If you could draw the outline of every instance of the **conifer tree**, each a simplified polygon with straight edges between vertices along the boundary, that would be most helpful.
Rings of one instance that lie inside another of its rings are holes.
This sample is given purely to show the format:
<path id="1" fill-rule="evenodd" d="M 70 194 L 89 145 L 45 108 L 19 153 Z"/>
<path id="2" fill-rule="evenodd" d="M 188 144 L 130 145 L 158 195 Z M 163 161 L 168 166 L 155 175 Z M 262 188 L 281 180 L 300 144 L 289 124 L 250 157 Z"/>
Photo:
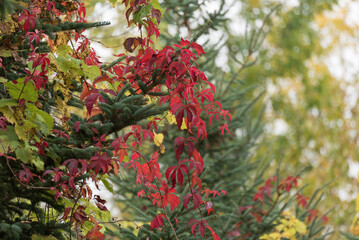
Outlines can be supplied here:
<path id="1" fill-rule="evenodd" d="M 203 54 L 203 48 L 194 42 L 183 41 L 180 46 L 169 46 L 158 52 L 153 50 L 151 36 L 160 34 L 157 27 L 164 11 L 157 2 L 124 1 L 128 23 L 146 31 L 147 37 L 128 39 L 126 46 L 129 51 L 136 49 L 136 55 L 120 55 L 119 59 L 108 65 L 102 65 L 83 32 L 87 28 L 105 26 L 107 22 L 87 23 L 85 19 L 86 9 L 80 1 L 52 1 L 32 0 L 23 2 L 5 1 L 6 8 L 2 13 L 1 32 L 0 73 L 1 97 L 0 101 L 1 179 L 2 198 L 0 232 L 2 239 L 73 239 L 103 239 L 103 227 L 98 221 L 107 221 L 110 217 L 104 201 L 99 195 L 95 195 L 88 184 L 89 178 L 97 185 L 101 180 L 109 190 L 112 186 L 107 180 L 109 173 L 117 174 L 123 164 L 123 152 L 131 155 L 131 164 L 141 178 L 143 191 L 150 191 L 162 212 L 151 220 L 151 229 L 162 227 L 164 217 L 174 231 L 173 224 L 165 208 L 170 204 L 171 212 L 178 206 L 179 198 L 161 176 L 160 166 L 157 162 L 159 155 L 155 150 L 149 160 L 135 147 L 142 145 L 146 140 L 150 142 L 156 141 L 154 132 L 161 120 L 157 116 L 169 111 L 181 121 L 185 116 L 185 125 L 201 136 L 206 136 L 206 128 L 200 115 L 201 109 L 196 94 L 181 94 L 184 88 L 191 92 L 194 86 L 201 83 L 201 87 L 211 86 L 204 74 L 193 65 L 197 55 Z M 226 119 L 230 115 L 218 105 L 215 111 L 208 114 Z M 196 141 L 193 137 L 176 141 L 182 145 Z M 206 107 L 212 107 L 216 104 L 213 99 L 208 99 Z M 200 181 L 199 173 L 192 169 L 196 182 Z M 216 233 L 208 226 L 212 236 L 217 237 Z M 203 161 L 195 164 L 202 169 Z M 202 186 L 197 186 L 198 192 Z"/>
<path id="2" fill-rule="evenodd" d="M 322 189 L 318 189 L 310 199 L 302 194 L 302 189 L 299 185 L 299 176 L 283 176 L 278 173 L 266 180 L 268 166 L 275 161 L 270 155 L 265 159 L 257 159 L 255 152 L 263 130 L 261 115 L 264 109 L 259 112 L 253 111 L 253 107 L 263 95 L 264 90 L 259 80 L 254 80 L 249 84 L 242 81 L 240 74 L 256 62 L 252 55 L 257 55 L 271 24 L 271 18 L 280 6 L 274 6 L 268 15 L 263 17 L 263 25 L 258 27 L 254 25 L 249 25 L 244 36 L 239 36 L 236 42 L 232 39 L 222 40 L 230 35 L 226 15 L 226 1 L 220 1 L 219 7 L 214 13 L 206 12 L 198 1 L 167 1 L 163 4 L 168 10 L 164 17 L 168 27 L 176 30 L 175 35 L 171 35 L 164 28 L 162 38 L 164 45 L 174 38 L 180 39 L 180 32 L 188 33 L 187 37 L 197 38 L 197 33 L 202 32 L 200 37 L 202 41 L 208 41 L 203 44 L 206 54 L 198 62 L 200 68 L 205 70 L 216 89 L 215 98 L 223 104 L 224 109 L 229 109 L 233 119 L 227 126 L 232 132 L 221 136 L 216 130 L 219 123 L 210 118 L 206 118 L 207 125 L 214 131 L 209 130 L 207 139 L 199 143 L 197 148 L 207 164 L 203 171 L 202 182 L 206 189 L 202 194 L 211 196 L 200 207 L 205 219 L 211 226 L 221 239 L 282 239 L 286 237 L 290 239 L 324 239 L 328 232 L 323 231 L 327 212 L 320 215 L 315 208 L 321 198 L 320 193 Z M 132 183 L 135 176 L 126 174 L 125 176 L 112 178 L 113 182 L 118 186 L 116 192 L 119 196 L 116 200 L 121 211 L 121 216 L 117 219 L 128 220 L 123 222 L 119 220 L 120 226 L 108 229 L 109 235 L 131 239 L 154 239 L 164 237 L 160 233 L 169 232 L 169 226 L 163 228 L 161 232 L 150 232 L 150 226 L 144 225 L 139 227 L 135 222 L 148 222 L 148 214 L 155 214 L 150 200 L 146 203 L 139 198 L 138 193 L 141 190 Z M 176 230 L 178 239 L 198 239 L 187 231 L 190 226 L 181 224 L 184 220 L 193 218 L 186 211 L 185 196 L 189 193 L 189 189 L 180 188 L 183 204 L 179 212 L 171 216 L 179 221 Z M 163 164 L 170 166 L 176 161 L 176 154 L 171 145 L 177 137 L 176 133 L 164 126 L 160 132 L 163 142 L 159 143 L 163 149 L 166 160 Z M 216 64 L 216 59 L 221 57 L 221 48 L 234 49 L 234 45 L 240 43 L 235 53 L 229 52 L 227 64 L 229 71 Z M 174 182 L 181 181 L 178 172 L 169 171 L 165 176 Z M 215 31 L 222 33 L 223 37 L 215 41 L 210 37 Z M 176 239 L 173 235 L 168 235 L 166 239 Z M 211 25 L 202 24 L 210 21 Z M 198 228 L 192 231 L 199 233 Z M 289 227 L 292 223 L 297 227 Z M 133 233 L 139 228 L 138 234 Z M 201 31 L 205 25 L 205 32 Z"/>

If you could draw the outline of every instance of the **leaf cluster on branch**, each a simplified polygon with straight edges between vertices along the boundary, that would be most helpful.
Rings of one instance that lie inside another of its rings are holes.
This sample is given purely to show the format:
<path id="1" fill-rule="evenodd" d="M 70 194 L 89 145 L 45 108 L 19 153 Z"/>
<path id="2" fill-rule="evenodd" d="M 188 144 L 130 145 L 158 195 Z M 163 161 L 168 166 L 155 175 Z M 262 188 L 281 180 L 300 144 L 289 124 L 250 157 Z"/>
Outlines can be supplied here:
<path id="1" fill-rule="evenodd" d="M 126 0 L 122 2 L 126 9 L 126 16 L 129 26 L 134 26 L 141 32 L 146 32 L 145 36 L 127 39 L 124 44 L 128 54 L 119 54 L 117 60 L 107 65 L 103 65 L 84 33 L 85 29 L 106 26 L 108 22 L 86 23 L 86 9 L 81 1 L 33 0 L 15 2 L 10 0 L 0 2 L 7 7 L 1 12 L 0 33 L 0 166 L 1 176 L 0 237 L 4 239 L 40 239 L 43 235 L 50 239 L 104 239 L 104 224 L 110 222 L 110 214 L 103 198 L 94 194 L 89 182 L 93 182 L 97 188 L 101 181 L 108 190 L 113 192 L 113 187 L 108 177 L 125 172 L 133 176 L 132 181 L 124 190 L 131 186 L 132 195 L 146 207 L 150 205 L 152 209 L 143 213 L 139 207 L 132 206 L 144 218 L 138 226 L 135 220 L 128 220 L 136 225 L 137 231 L 121 227 L 118 232 L 130 239 L 179 239 L 186 237 L 250 239 L 272 231 L 282 217 L 298 224 L 295 234 L 304 234 L 302 222 L 282 213 L 295 197 L 301 207 L 307 208 L 310 204 L 299 192 L 291 196 L 290 191 L 297 186 L 298 177 L 290 177 L 282 181 L 278 177 L 269 179 L 255 194 L 254 189 L 263 181 L 260 177 L 249 191 L 242 196 L 251 203 L 247 206 L 240 202 L 231 216 L 220 207 L 218 216 L 211 198 L 220 197 L 229 201 L 238 201 L 226 192 L 231 180 L 236 186 L 232 190 L 246 186 L 240 181 L 223 177 L 225 183 L 217 185 L 207 179 L 206 160 L 202 155 L 211 150 L 205 144 L 212 141 L 214 147 L 220 146 L 223 138 L 237 139 L 231 130 L 233 106 L 227 104 L 229 110 L 216 99 L 216 87 L 199 68 L 200 57 L 206 53 L 196 41 L 208 28 L 210 24 L 205 24 L 191 40 L 181 39 L 177 44 L 173 42 L 158 50 L 152 41 L 160 36 L 158 26 L 165 12 L 156 0 Z M 222 230 L 214 218 L 234 218 Z M 310 226 L 317 231 L 312 235 L 308 234 L 308 239 L 321 231 L 316 222 Z M 166 143 L 162 140 L 164 130 L 172 132 Z M 215 174 L 224 176 L 229 169 L 222 168 Z M 167 162 L 162 160 L 168 151 L 172 159 Z M 220 163 L 213 162 L 209 161 L 214 167 L 223 167 Z M 221 136 L 205 140 L 212 134 Z M 235 143 L 237 153 L 242 147 Z M 318 219 L 313 211 L 311 220 Z M 306 209 L 301 218 L 309 215 Z M 247 112 L 249 105 L 241 109 Z M 278 210 L 279 203 L 285 205 Z M 128 221 L 123 219 L 112 222 Z"/>

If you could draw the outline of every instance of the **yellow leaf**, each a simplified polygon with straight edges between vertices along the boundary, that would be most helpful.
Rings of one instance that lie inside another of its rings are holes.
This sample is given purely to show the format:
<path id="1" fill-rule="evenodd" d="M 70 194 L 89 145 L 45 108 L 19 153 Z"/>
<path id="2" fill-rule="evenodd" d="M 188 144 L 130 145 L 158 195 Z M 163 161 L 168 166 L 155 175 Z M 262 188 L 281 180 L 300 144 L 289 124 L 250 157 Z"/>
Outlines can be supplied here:
<path id="1" fill-rule="evenodd" d="M 276 232 L 272 233 L 269 234 L 269 239 L 274 240 L 280 240 L 281 238 L 281 234 Z"/>
<path id="2" fill-rule="evenodd" d="M 275 227 L 276 231 L 280 232 L 284 230 L 285 226 L 284 224 L 281 224 Z"/>
<path id="3" fill-rule="evenodd" d="M 350 227 L 350 230 L 351 234 L 356 235 L 354 236 L 358 236 L 359 234 L 359 227 L 358 220 L 358 216 L 357 214 L 354 218 Z"/>
<path id="4" fill-rule="evenodd" d="M 269 240 L 269 238 L 268 234 L 265 234 L 263 235 L 258 239 L 263 240 Z"/>
<path id="5" fill-rule="evenodd" d="M 162 155 L 165 151 L 165 146 L 161 144 L 160 148 L 161 148 L 160 152 Z"/>
<path id="6" fill-rule="evenodd" d="M 162 133 L 156 134 L 154 131 L 154 142 L 156 146 L 161 146 L 164 138 L 164 135 Z"/>
<path id="7" fill-rule="evenodd" d="M 358 212 L 359 212 L 359 194 L 358 192 L 356 200 L 356 204 L 355 211 Z"/>
<path id="8" fill-rule="evenodd" d="M 166 118 L 170 125 L 178 123 L 176 121 L 176 120 L 175 116 L 169 111 L 167 111 L 166 116 Z"/>
<path id="9" fill-rule="evenodd" d="M 303 234 L 307 232 L 307 228 L 305 224 L 302 222 L 298 220 L 295 222 L 295 229 L 298 233 Z"/>
<path id="10" fill-rule="evenodd" d="M 187 129 L 187 126 L 185 122 L 185 119 L 183 119 L 181 127 L 181 130 L 183 130 Z"/>
<path id="11" fill-rule="evenodd" d="M 286 238 L 293 238 L 291 237 L 295 236 L 296 232 L 296 229 L 292 228 L 287 229 L 285 232 L 283 232 L 282 236 Z"/>

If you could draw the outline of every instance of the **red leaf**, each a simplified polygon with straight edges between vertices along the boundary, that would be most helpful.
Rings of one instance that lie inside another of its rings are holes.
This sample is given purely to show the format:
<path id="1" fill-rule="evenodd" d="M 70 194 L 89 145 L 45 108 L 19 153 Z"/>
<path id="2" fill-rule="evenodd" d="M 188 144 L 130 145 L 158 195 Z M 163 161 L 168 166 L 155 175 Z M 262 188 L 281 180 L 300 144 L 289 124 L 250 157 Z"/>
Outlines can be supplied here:
<path id="1" fill-rule="evenodd" d="M 6 131 L 7 124 L 6 123 L 7 119 L 4 117 L 0 117 L 0 129 L 4 131 Z"/>
<path id="2" fill-rule="evenodd" d="M 104 82 L 102 81 L 108 82 L 112 84 L 113 82 L 113 80 L 107 76 L 106 75 L 102 75 L 94 79 L 94 81 L 92 85 L 95 87 L 96 84 L 100 82 Z"/>
<path id="3" fill-rule="evenodd" d="M 63 164 L 64 165 L 68 165 L 69 173 L 72 175 L 76 175 L 78 171 L 78 160 L 76 159 L 70 159 L 66 160 Z"/>
<path id="4" fill-rule="evenodd" d="M 188 169 L 186 165 L 182 164 L 184 161 L 183 159 L 179 164 L 179 166 L 172 166 L 167 169 L 165 175 L 167 179 L 172 181 L 172 188 L 174 188 L 176 184 L 177 180 L 176 182 L 176 178 L 181 186 L 183 185 L 183 171 L 186 175 L 188 173 Z M 177 175 L 177 179 L 176 177 Z"/>
<path id="5" fill-rule="evenodd" d="M 71 211 L 73 208 L 74 207 L 68 207 L 66 208 L 65 208 L 63 217 L 61 218 L 64 220 L 66 220 L 68 215 L 69 215 Z"/>
<path id="6" fill-rule="evenodd" d="M 123 44 L 125 49 L 130 52 L 132 53 L 133 52 L 135 48 L 132 48 L 132 46 L 134 42 L 134 38 L 130 37 L 132 38 L 127 38 L 124 42 Z"/>
<path id="7" fill-rule="evenodd" d="M 324 224 L 328 223 L 328 218 L 326 216 L 322 216 L 322 221 Z"/>
<path id="8" fill-rule="evenodd" d="M 21 107 L 26 101 L 23 97 L 19 102 L 19 107 Z"/>
<path id="9" fill-rule="evenodd" d="M 257 222 L 260 223 L 262 221 L 262 217 L 256 212 L 251 212 L 250 214 L 255 217 Z"/>
<path id="10" fill-rule="evenodd" d="M 81 103 L 89 94 L 93 93 L 89 90 L 89 84 L 84 82 L 82 85 L 83 85 L 83 87 L 80 97 Z"/>
<path id="11" fill-rule="evenodd" d="M 164 224 L 163 218 L 167 219 L 165 215 L 164 214 L 161 214 L 157 215 L 152 221 L 150 226 L 152 230 L 153 229 L 155 228 L 156 229 L 163 226 Z"/>
<path id="12" fill-rule="evenodd" d="M 94 104 L 95 104 L 99 96 L 99 93 L 97 92 L 95 92 L 93 93 L 86 98 L 85 103 L 87 109 L 88 115 L 90 115 Z"/>
<path id="13" fill-rule="evenodd" d="M 71 178 L 70 176 L 68 183 L 69 181 L 69 186 L 74 189 L 75 189 L 75 185 L 74 182 L 75 178 L 73 175 Z"/>
<path id="14" fill-rule="evenodd" d="M 198 55 L 205 54 L 204 50 L 203 50 L 202 46 L 194 42 L 193 41 L 190 45 L 191 48 L 193 48 L 197 51 Z"/>
<path id="15" fill-rule="evenodd" d="M 191 225 L 192 225 L 191 230 L 192 234 L 196 237 L 195 230 L 197 226 L 198 225 L 201 236 L 202 237 L 203 237 L 205 230 L 206 226 L 208 226 L 208 223 L 204 220 L 200 220 L 200 221 L 195 219 L 191 219 L 187 224 L 187 227 Z"/>
<path id="16" fill-rule="evenodd" d="M 89 168 L 92 169 L 94 168 L 95 174 L 98 174 L 102 169 L 102 171 L 104 174 L 108 172 L 109 171 L 109 167 L 111 163 L 110 159 L 106 152 L 105 152 L 100 155 L 99 153 L 95 153 L 95 157 L 94 155 L 90 160 Z"/>
<path id="17" fill-rule="evenodd" d="M 191 191 L 194 193 L 190 193 L 186 195 L 183 199 L 183 200 L 184 207 L 188 210 L 188 205 L 191 198 L 193 199 L 193 203 L 194 205 L 193 210 L 197 209 L 201 203 L 202 202 L 202 198 L 200 194 L 199 194 L 194 190 Z"/>
<path id="18" fill-rule="evenodd" d="M 211 234 L 213 238 L 213 240 L 221 240 L 219 236 L 214 232 L 211 233 Z"/>
<path id="19" fill-rule="evenodd" d="M 178 128 L 181 129 L 182 124 L 184 115 L 184 109 L 181 109 L 178 113 L 176 117 L 176 120 Z"/>
<path id="20" fill-rule="evenodd" d="M 103 211 L 108 211 L 107 207 L 103 205 L 106 203 L 106 200 L 102 199 L 99 195 L 95 195 L 94 198 L 96 204 L 99 209 Z"/>
<path id="21" fill-rule="evenodd" d="M 170 202 L 171 212 L 171 214 L 176 206 L 178 209 L 179 202 L 179 197 L 173 194 L 168 194 L 169 202 Z"/>
<path id="22" fill-rule="evenodd" d="M 180 156 L 184 151 L 184 138 L 180 136 L 181 137 L 177 137 L 175 140 L 176 154 L 177 161 L 178 161 Z"/>
<path id="23" fill-rule="evenodd" d="M 19 17 L 19 22 L 23 20 L 25 20 L 23 27 L 24 27 L 25 32 L 29 31 L 29 30 L 34 28 L 36 23 L 36 15 L 32 14 L 32 12 L 27 9 L 24 10 L 25 13 L 22 13 Z"/>
<path id="24" fill-rule="evenodd" d="M 20 170 L 19 173 L 19 179 L 27 184 L 29 184 L 32 179 L 33 179 L 33 175 L 35 175 L 29 170 L 31 169 L 27 168 L 24 164 L 21 164 L 23 168 L 23 170 Z"/>
<path id="25" fill-rule="evenodd" d="M 308 216 L 307 221 L 310 222 L 316 218 L 318 214 L 318 210 L 314 209 L 309 209 L 308 212 L 309 213 Z"/>
<path id="26" fill-rule="evenodd" d="M 140 190 L 142 191 L 138 192 L 137 196 L 138 198 L 141 197 L 142 198 L 144 193 L 146 192 L 144 190 Z"/>
<path id="27" fill-rule="evenodd" d="M 181 47 L 183 47 L 187 46 L 190 42 L 187 40 L 183 40 L 185 39 L 181 38 L 181 42 L 180 43 Z"/>
<path id="28" fill-rule="evenodd" d="M 296 201 L 297 199 L 297 204 L 298 206 L 302 206 L 304 208 L 308 207 L 307 206 L 307 199 L 309 198 L 299 193 L 297 193 L 297 197 Z"/>
<path id="29" fill-rule="evenodd" d="M 79 122 L 81 121 L 76 121 L 74 125 L 75 132 L 77 132 L 81 129 L 79 129 L 81 123 Z"/>

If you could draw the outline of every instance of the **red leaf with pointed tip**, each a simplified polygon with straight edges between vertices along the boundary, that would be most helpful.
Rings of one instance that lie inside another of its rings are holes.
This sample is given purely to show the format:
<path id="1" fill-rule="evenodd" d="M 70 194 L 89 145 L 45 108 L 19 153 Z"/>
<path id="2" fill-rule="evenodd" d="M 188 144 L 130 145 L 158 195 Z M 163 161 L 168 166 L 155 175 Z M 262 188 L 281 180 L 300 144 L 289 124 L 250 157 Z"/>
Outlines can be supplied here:
<path id="1" fill-rule="evenodd" d="M 78 160 L 76 159 L 70 159 L 66 160 L 63 164 L 64 165 L 69 165 L 67 166 L 69 170 L 69 172 L 72 176 L 73 175 L 77 174 L 78 170 Z"/>
<path id="2" fill-rule="evenodd" d="M 193 151 L 193 152 L 192 156 L 194 160 L 200 162 L 202 166 L 204 164 L 203 159 L 200 154 L 195 148 Z"/>
<path id="3" fill-rule="evenodd" d="M 161 214 L 157 215 L 152 221 L 150 226 L 152 230 L 153 229 L 155 228 L 156 229 L 163 226 L 164 225 L 164 221 L 163 218 L 167 219 L 165 215 L 164 214 Z"/>
<path id="4" fill-rule="evenodd" d="M 193 190 L 194 194 L 190 193 L 186 195 L 185 196 L 183 199 L 183 203 L 185 208 L 188 210 L 188 205 L 191 198 L 193 199 L 193 203 L 194 205 L 193 210 L 197 209 L 201 203 L 202 201 L 202 197 L 197 192 Z"/>
<path id="5" fill-rule="evenodd" d="M 139 196 L 142 200 L 143 194 L 146 192 L 144 190 L 140 190 L 142 191 L 138 192 L 137 196 L 139 199 Z"/>
<path id="6" fill-rule="evenodd" d="M 32 12 L 25 8 L 24 13 L 22 13 L 19 17 L 19 22 L 22 22 L 20 21 L 25 20 L 23 27 L 24 27 L 25 32 L 26 32 L 35 27 L 36 23 L 36 15 L 32 14 Z"/>
<path id="7" fill-rule="evenodd" d="M 203 50 L 202 46 L 194 42 L 193 41 L 190 45 L 191 48 L 193 48 L 197 51 L 198 55 L 205 54 L 204 50 Z"/>
<path id="8" fill-rule="evenodd" d="M 308 197 L 305 196 L 299 193 L 297 193 L 297 199 L 296 197 L 298 207 L 299 206 L 303 206 L 301 207 L 306 208 L 308 203 L 307 202 Z"/>
<path id="9" fill-rule="evenodd" d="M 179 129 L 181 129 L 182 124 L 184 115 L 184 109 L 181 109 L 176 116 L 176 120 L 178 128 Z"/>
<path id="10" fill-rule="evenodd" d="M 70 177 L 68 182 L 70 187 L 74 189 L 75 189 L 75 184 L 74 183 L 75 177 L 73 176 L 71 177 Z"/>
<path id="11" fill-rule="evenodd" d="M 90 159 L 90 163 L 88 167 L 90 169 L 94 169 L 96 175 L 97 174 L 102 170 L 102 171 L 104 174 L 108 172 L 111 161 L 106 152 L 105 152 L 100 155 L 99 153 L 95 153 L 95 155 Z"/>
<path id="12" fill-rule="evenodd" d="M 182 160 L 179 164 L 179 166 L 172 166 L 167 169 L 165 175 L 167 179 L 172 181 L 172 187 L 173 189 L 176 185 L 177 180 L 182 187 L 183 183 L 183 173 L 187 174 L 188 173 L 188 169 L 186 165 L 180 163 L 182 163 L 186 160 Z"/>
<path id="13" fill-rule="evenodd" d="M 185 39 L 181 38 L 181 42 L 180 43 L 181 47 L 183 47 L 187 46 L 190 42 L 187 40 L 183 40 Z"/>
<path id="14" fill-rule="evenodd" d="M 183 199 L 183 203 L 185 208 L 188 210 L 188 205 L 190 200 L 192 196 L 192 194 L 187 194 Z"/>
<path id="15" fill-rule="evenodd" d="M 97 92 L 95 92 L 93 93 L 86 98 L 85 103 L 87 109 L 88 115 L 90 115 L 93 108 L 94 103 L 95 104 L 99 97 L 99 93 Z"/>
<path id="16" fill-rule="evenodd" d="M 175 140 L 176 154 L 177 161 L 178 161 L 180 156 L 184 151 L 184 138 L 180 136 L 181 137 L 177 137 Z"/>
<path id="17" fill-rule="evenodd" d="M 204 220 L 200 220 L 200 221 L 195 219 L 191 219 L 187 224 L 187 227 L 191 225 L 192 225 L 191 230 L 192 234 L 196 237 L 195 230 L 198 225 L 199 228 L 199 232 L 200 230 L 201 237 L 203 237 L 205 230 L 206 226 L 208 226 L 208 223 Z"/>

